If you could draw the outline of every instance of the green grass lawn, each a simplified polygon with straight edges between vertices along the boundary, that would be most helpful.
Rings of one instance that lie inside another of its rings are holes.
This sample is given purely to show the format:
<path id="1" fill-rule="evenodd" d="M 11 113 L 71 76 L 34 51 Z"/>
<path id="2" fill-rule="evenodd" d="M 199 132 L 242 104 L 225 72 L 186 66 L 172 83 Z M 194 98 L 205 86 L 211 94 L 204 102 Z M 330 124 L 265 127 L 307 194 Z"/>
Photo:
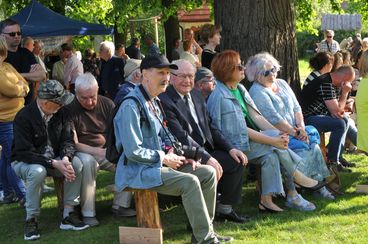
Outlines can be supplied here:
<path id="1" fill-rule="evenodd" d="M 245 185 L 243 191 L 243 204 L 237 207 L 238 211 L 252 216 L 252 221 L 244 224 L 236 224 L 228 222 L 222 223 L 215 222 L 215 230 L 224 235 L 232 235 L 237 240 L 233 243 L 361 243 L 368 241 L 366 231 L 368 227 L 367 195 L 355 193 L 355 185 L 368 183 L 368 157 L 357 155 L 345 155 L 348 160 L 357 163 L 357 167 L 353 169 L 353 173 L 342 175 L 344 195 L 338 196 L 335 201 L 316 199 L 309 193 L 303 193 L 303 196 L 316 204 L 318 210 L 308 213 L 285 209 L 282 214 L 262 214 L 258 212 L 257 207 L 258 200 L 254 184 Z M 57 209 L 56 198 L 53 193 L 45 194 L 42 200 L 42 210 L 40 220 L 41 239 L 34 243 L 118 243 L 118 226 L 136 226 L 135 218 L 119 218 L 113 217 L 110 210 L 112 198 L 112 193 L 106 191 L 105 186 L 113 182 L 113 174 L 101 171 L 98 176 L 97 207 L 97 216 L 100 222 L 100 226 L 88 229 L 80 232 L 66 231 L 59 231 L 60 217 Z M 0 205 L 0 243 L 22 243 L 25 213 L 16 203 L 11 205 Z M 190 243 L 190 234 L 186 230 L 186 220 L 184 211 L 181 206 L 175 206 L 161 213 L 161 218 L 164 230 L 164 243 Z M 283 206 L 285 200 L 280 197 L 276 200 L 279 206 Z"/>
<path id="2" fill-rule="evenodd" d="M 298 63 L 299 65 L 300 80 L 301 84 L 302 85 L 307 77 L 311 71 L 311 70 L 309 66 L 309 59 L 299 59 Z"/>

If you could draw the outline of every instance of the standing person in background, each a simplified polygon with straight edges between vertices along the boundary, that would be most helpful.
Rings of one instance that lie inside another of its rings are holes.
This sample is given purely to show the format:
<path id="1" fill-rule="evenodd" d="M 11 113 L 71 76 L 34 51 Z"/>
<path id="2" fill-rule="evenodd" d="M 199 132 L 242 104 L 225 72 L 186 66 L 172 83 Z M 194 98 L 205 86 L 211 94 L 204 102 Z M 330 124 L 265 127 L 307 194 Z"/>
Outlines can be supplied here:
<path id="1" fill-rule="evenodd" d="M 78 76 L 83 74 L 83 66 L 82 62 L 78 59 L 76 54 L 74 54 L 73 46 L 71 44 L 65 43 L 61 45 L 61 49 L 63 53 L 63 55 L 67 60 L 67 61 L 64 67 L 64 84 L 65 88 L 73 93 L 74 93 L 75 85 L 75 81 Z"/>
<path id="2" fill-rule="evenodd" d="M 130 46 L 126 48 L 125 52 L 130 58 L 135 59 L 139 59 L 141 60 L 143 58 L 140 50 L 140 40 L 138 38 L 134 37 L 133 37 L 131 41 L 131 45 Z"/>
<path id="3" fill-rule="evenodd" d="M 91 48 L 87 48 L 85 51 L 84 57 L 82 61 L 83 65 L 84 73 L 90 72 L 96 79 L 100 74 L 99 69 L 95 59 L 93 58 L 94 52 Z"/>
<path id="4" fill-rule="evenodd" d="M 197 55 L 191 53 L 192 44 L 190 40 L 185 40 L 183 43 L 183 52 L 180 53 L 180 59 L 186 60 L 191 63 L 194 67 L 201 67 L 201 64 L 197 56 Z"/>
<path id="5" fill-rule="evenodd" d="M 1 22 L 0 27 L 1 34 L 5 39 L 7 43 L 8 52 L 7 57 L 5 61 L 11 64 L 27 81 L 29 85 L 30 90 L 28 94 L 25 98 L 25 103 L 26 105 L 35 99 L 34 88 L 35 83 L 46 79 L 46 74 L 41 66 L 37 62 L 33 54 L 27 49 L 19 46 L 21 39 L 21 30 L 19 24 L 15 21 L 10 19 L 6 19 Z"/>
<path id="6" fill-rule="evenodd" d="M 200 34 L 201 38 L 201 39 L 205 44 L 201 57 L 202 66 L 211 69 L 211 65 L 212 61 L 216 54 L 215 48 L 220 44 L 221 37 L 220 33 L 221 29 L 218 27 L 214 25 L 210 24 L 206 24 L 202 26 Z"/>
<path id="7" fill-rule="evenodd" d="M 34 40 L 30 37 L 25 37 L 24 39 L 23 37 L 22 46 L 27 49 L 31 52 L 33 52 L 34 46 Z"/>
<path id="8" fill-rule="evenodd" d="M 116 56 L 122 58 L 126 60 L 128 60 L 130 57 L 126 54 L 125 49 L 125 48 L 124 44 L 119 44 L 116 46 L 115 55 Z"/>
<path id="9" fill-rule="evenodd" d="M 41 41 L 37 40 L 34 41 L 34 46 L 33 53 L 36 59 L 37 63 L 41 65 L 41 66 L 44 70 L 47 76 L 47 70 L 45 64 L 43 60 L 42 54 L 43 44 Z"/>
<path id="10" fill-rule="evenodd" d="M 106 62 L 102 64 L 100 79 L 101 87 L 105 94 L 104 95 L 108 97 L 113 100 L 114 100 L 116 94 L 118 90 L 119 85 L 124 84 L 124 72 L 125 60 L 121 58 L 114 56 L 115 46 L 113 42 L 105 41 L 100 44 L 100 58 Z"/>
<path id="11" fill-rule="evenodd" d="M 17 112 L 24 106 L 24 98 L 29 91 L 28 82 L 8 63 L 4 62 L 7 56 L 7 45 L 4 37 L 0 36 L 0 70 L 2 78 L 0 80 L 0 144 L 2 147 L 0 162 L 0 182 L 3 188 L 4 196 L 2 203 L 7 204 L 20 201 L 20 203 L 24 205 L 25 201 L 25 190 L 23 182 L 17 176 L 11 166 L 11 149 L 13 141 L 13 121 Z"/>
<path id="12" fill-rule="evenodd" d="M 184 30 L 184 38 L 183 43 L 184 45 L 184 41 L 190 41 L 191 43 L 191 45 L 189 51 L 191 54 L 196 55 L 199 57 L 200 57 L 203 51 L 203 50 L 200 46 L 195 39 L 194 33 L 192 29 L 188 28 Z M 182 49 L 181 51 L 183 51 Z"/>
<path id="13" fill-rule="evenodd" d="M 145 42 L 149 49 L 148 51 L 148 55 L 159 55 L 161 54 L 160 50 L 157 45 L 158 44 L 154 43 L 153 38 L 151 35 L 149 35 L 145 38 Z"/>
<path id="14" fill-rule="evenodd" d="M 54 63 L 52 70 L 52 79 L 59 81 L 62 84 L 64 84 L 64 70 L 65 64 L 67 60 L 67 58 L 65 58 L 63 53 L 64 52 L 60 51 L 60 60 Z"/>
<path id="15" fill-rule="evenodd" d="M 334 31 L 332 30 L 325 30 L 324 33 L 324 37 L 325 39 L 319 43 L 318 49 L 317 52 L 330 52 L 333 54 L 340 50 L 340 46 L 338 42 L 333 39 L 334 35 Z"/>

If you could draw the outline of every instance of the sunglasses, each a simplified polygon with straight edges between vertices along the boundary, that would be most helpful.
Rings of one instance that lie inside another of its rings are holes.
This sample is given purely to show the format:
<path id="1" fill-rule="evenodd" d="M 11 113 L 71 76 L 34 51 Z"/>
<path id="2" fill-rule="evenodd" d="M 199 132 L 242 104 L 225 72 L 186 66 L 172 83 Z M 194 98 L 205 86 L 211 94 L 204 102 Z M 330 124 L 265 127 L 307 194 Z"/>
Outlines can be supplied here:
<path id="1" fill-rule="evenodd" d="M 245 70 L 245 66 L 242 64 L 238 64 L 240 65 L 236 65 L 236 68 L 240 71 L 241 71 Z"/>
<path id="2" fill-rule="evenodd" d="M 327 38 L 332 38 L 332 36 L 327 36 Z"/>
<path id="3" fill-rule="evenodd" d="M 272 69 L 263 71 L 262 74 L 263 76 L 267 77 L 271 75 L 272 74 L 274 74 L 278 72 L 278 69 L 274 66 Z"/>
<path id="4" fill-rule="evenodd" d="M 3 32 L 2 34 L 6 34 L 12 37 L 15 37 L 16 35 L 20 36 L 23 34 L 20 32 L 11 32 L 7 33 Z"/>

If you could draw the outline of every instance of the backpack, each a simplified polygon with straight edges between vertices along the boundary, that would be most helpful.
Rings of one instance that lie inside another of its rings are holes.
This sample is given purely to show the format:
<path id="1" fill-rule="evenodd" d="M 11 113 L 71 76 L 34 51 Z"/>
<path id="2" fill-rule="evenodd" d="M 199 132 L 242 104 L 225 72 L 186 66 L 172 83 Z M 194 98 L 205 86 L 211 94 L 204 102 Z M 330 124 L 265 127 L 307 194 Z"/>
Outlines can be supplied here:
<path id="1" fill-rule="evenodd" d="M 138 107 L 140 114 L 140 125 L 142 128 L 142 124 L 146 119 L 147 117 L 143 108 L 139 100 L 135 97 L 130 96 L 125 98 L 121 101 L 121 102 L 117 104 L 112 113 L 108 123 L 109 126 L 107 130 L 106 145 L 105 143 L 106 153 L 106 159 L 110 162 L 114 164 L 117 164 L 121 155 L 123 152 L 123 147 L 119 148 L 116 148 L 116 141 L 113 121 L 120 107 L 124 100 L 131 99 L 135 101 Z"/>

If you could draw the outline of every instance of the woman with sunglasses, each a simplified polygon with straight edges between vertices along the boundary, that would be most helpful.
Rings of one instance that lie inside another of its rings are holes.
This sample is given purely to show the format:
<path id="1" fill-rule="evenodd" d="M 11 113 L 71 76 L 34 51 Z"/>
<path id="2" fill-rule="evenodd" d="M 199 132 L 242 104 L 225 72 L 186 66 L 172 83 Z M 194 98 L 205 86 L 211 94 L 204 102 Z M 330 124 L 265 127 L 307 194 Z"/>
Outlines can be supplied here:
<path id="1" fill-rule="evenodd" d="M 249 92 L 255 103 L 262 114 L 271 124 L 279 130 L 288 134 L 290 138 L 289 143 L 289 148 L 299 155 L 303 160 L 299 163 L 298 168 L 303 174 L 316 180 L 322 180 L 330 175 L 318 144 L 319 144 L 319 133 L 313 126 L 305 126 L 301 108 L 293 92 L 287 82 L 281 79 L 277 79 L 277 73 L 280 68 L 279 62 L 271 55 L 265 52 L 255 55 L 248 60 L 246 67 L 246 74 L 248 79 L 254 83 Z M 335 197 L 323 186 L 317 193 L 324 198 L 331 199 Z"/>
<path id="2" fill-rule="evenodd" d="M 2 203 L 7 203 L 5 204 L 21 201 L 22 206 L 25 202 L 25 190 L 23 182 L 17 176 L 11 166 L 11 148 L 13 140 L 13 121 L 17 112 L 24 106 L 24 98 L 29 91 L 28 83 L 9 63 L 3 62 L 7 57 L 7 46 L 5 38 L 0 35 L 0 71 L 1 75 L 0 84 L 0 143 L 3 149 L 0 161 L 0 178 L 4 192 L 4 198 Z"/>
<path id="3" fill-rule="evenodd" d="M 227 50 L 217 55 L 212 62 L 211 68 L 217 80 L 217 84 L 215 89 L 208 98 L 207 104 L 210 115 L 215 126 L 220 129 L 225 137 L 238 149 L 244 152 L 247 156 L 250 163 L 261 165 L 261 199 L 258 207 L 262 211 L 277 212 L 284 211 L 274 203 L 271 198 L 275 195 L 285 195 L 280 172 L 280 164 L 282 165 L 283 172 L 287 178 L 288 198 L 287 206 L 308 211 L 314 210 L 315 206 L 301 197 L 295 190 L 294 181 L 303 186 L 315 190 L 320 189 L 325 184 L 309 178 L 296 169 L 298 164 L 302 161 L 299 156 L 288 149 L 289 138 L 286 134 L 282 134 L 265 119 L 260 113 L 245 88 L 239 82 L 245 78 L 244 69 L 241 63 L 239 53 L 232 50 Z"/>

